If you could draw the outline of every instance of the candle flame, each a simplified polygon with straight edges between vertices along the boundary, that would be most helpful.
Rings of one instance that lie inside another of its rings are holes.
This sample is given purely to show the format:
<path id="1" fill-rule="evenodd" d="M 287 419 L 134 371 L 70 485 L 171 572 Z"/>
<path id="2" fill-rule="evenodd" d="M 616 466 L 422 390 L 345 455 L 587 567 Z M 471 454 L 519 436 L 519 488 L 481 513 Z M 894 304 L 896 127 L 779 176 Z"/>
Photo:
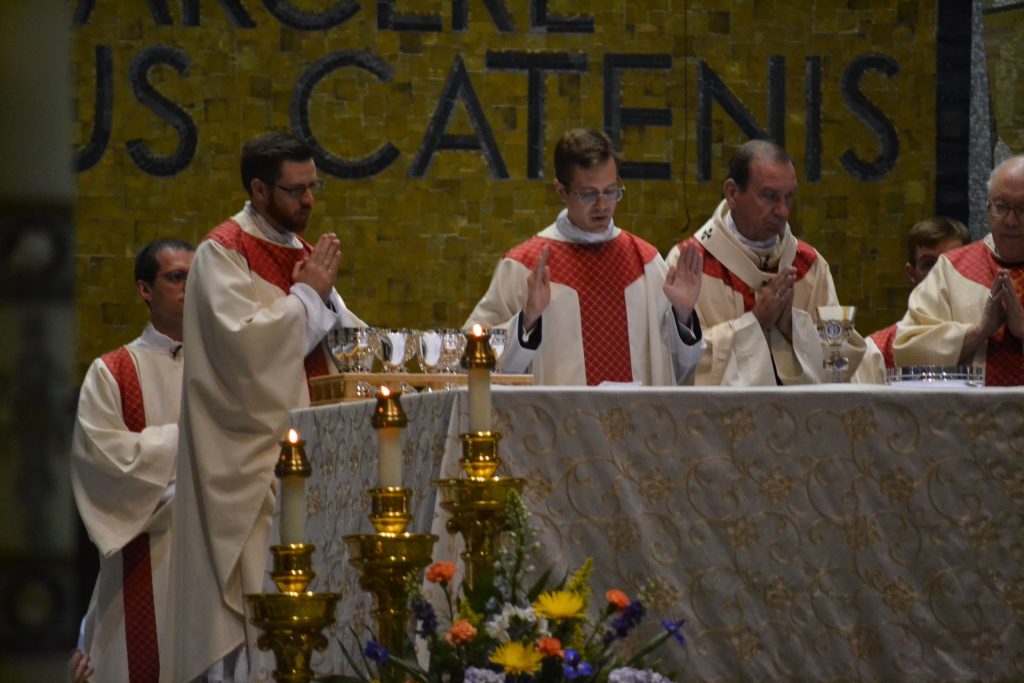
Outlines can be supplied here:
<path id="1" fill-rule="evenodd" d="M 298 441 L 298 432 L 294 429 L 290 429 L 288 433 L 288 441 L 292 444 L 296 444 Z"/>
<path id="2" fill-rule="evenodd" d="M 382 386 L 380 389 L 380 396 L 384 397 L 385 398 L 389 397 L 391 392 L 390 391 L 387 386 Z"/>
<path id="3" fill-rule="evenodd" d="M 477 323 L 473 325 L 472 330 L 472 335 L 475 337 L 482 337 L 484 333 L 483 329 L 481 325 Z"/>

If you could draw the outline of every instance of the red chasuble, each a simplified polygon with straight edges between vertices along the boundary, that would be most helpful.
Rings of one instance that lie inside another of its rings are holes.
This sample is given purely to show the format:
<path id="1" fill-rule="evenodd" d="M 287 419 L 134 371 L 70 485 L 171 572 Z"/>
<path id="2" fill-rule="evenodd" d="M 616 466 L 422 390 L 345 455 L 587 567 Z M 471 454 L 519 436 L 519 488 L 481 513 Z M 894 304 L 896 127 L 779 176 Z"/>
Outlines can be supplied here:
<path id="1" fill-rule="evenodd" d="M 158 683 L 160 670 L 152 577 L 149 533 L 142 533 L 122 548 L 122 587 L 125 633 L 129 683 Z M 116 380 L 121 398 L 122 416 L 126 426 L 131 432 L 141 432 L 145 427 L 145 410 L 138 372 L 131 354 L 124 346 L 103 356 L 102 360 Z"/>
<path id="2" fill-rule="evenodd" d="M 953 266 L 962 276 L 990 289 L 998 270 L 1004 268 L 1009 271 L 1018 298 L 1024 300 L 1024 264 L 1007 264 L 999 262 L 989 247 L 980 241 L 946 254 Z M 986 386 L 1017 386 L 1024 385 L 1024 351 L 1021 340 L 1011 335 L 1003 323 L 987 341 L 985 380 Z"/>
<path id="3" fill-rule="evenodd" d="M 552 281 L 574 289 L 579 297 L 582 338 L 587 383 L 592 386 L 604 381 L 628 382 L 633 380 L 625 296 L 625 288 L 644 276 L 644 266 L 657 256 L 657 249 L 623 230 L 615 239 L 595 244 L 570 243 L 535 236 L 507 253 L 505 257 L 518 261 L 532 271 L 544 246 L 550 247 L 548 262 Z M 558 325 L 560 321 L 552 320 L 549 324 Z"/>
<path id="4" fill-rule="evenodd" d="M 893 344 L 897 329 L 896 323 L 892 325 L 868 335 L 874 342 L 883 356 L 886 369 L 891 369 L 895 367 L 893 351 Z"/>
<path id="5" fill-rule="evenodd" d="M 291 248 L 254 237 L 243 230 L 238 223 L 229 219 L 212 230 L 206 237 L 242 255 L 251 271 L 288 294 L 292 284 L 292 274 L 295 264 L 306 259 L 312 251 L 312 246 L 300 237 L 301 249 Z M 319 345 L 305 357 L 304 364 L 307 381 L 312 378 L 329 374 L 326 358 Z"/>

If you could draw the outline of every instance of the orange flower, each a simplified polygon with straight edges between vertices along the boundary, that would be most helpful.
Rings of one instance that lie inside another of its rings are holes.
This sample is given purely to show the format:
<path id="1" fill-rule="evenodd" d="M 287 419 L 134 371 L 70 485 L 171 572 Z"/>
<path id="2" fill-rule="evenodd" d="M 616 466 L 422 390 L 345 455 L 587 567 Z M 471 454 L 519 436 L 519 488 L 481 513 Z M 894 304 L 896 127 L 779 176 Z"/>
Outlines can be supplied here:
<path id="1" fill-rule="evenodd" d="M 456 646 L 461 644 L 468 643 L 474 640 L 477 634 L 477 629 L 471 625 L 468 621 L 463 619 L 454 622 L 446 635 L 446 640 L 451 644 Z"/>
<path id="2" fill-rule="evenodd" d="M 426 579 L 433 583 L 450 583 L 456 572 L 456 566 L 453 562 L 439 561 L 432 564 L 426 571 Z"/>
<path id="3" fill-rule="evenodd" d="M 553 656 L 562 657 L 563 653 L 561 643 L 559 639 L 551 637 L 543 637 L 538 641 L 537 648 L 545 657 L 551 657 Z"/>
<path id="4" fill-rule="evenodd" d="M 616 589 L 611 589 L 606 592 L 606 598 L 608 602 L 614 605 L 620 611 L 630 604 L 629 598 L 623 591 Z"/>

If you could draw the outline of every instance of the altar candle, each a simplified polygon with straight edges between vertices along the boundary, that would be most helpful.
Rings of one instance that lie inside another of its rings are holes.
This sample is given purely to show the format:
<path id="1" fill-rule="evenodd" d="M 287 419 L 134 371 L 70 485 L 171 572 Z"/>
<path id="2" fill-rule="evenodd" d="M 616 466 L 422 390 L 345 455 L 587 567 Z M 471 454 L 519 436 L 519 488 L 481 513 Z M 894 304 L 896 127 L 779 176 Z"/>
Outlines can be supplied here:
<path id="1" fill-rule="evenodd" d="M 377 426 L 378 438 L 378 456 L 379 476 L 378 487 L 402 487 L 402 469 L 401 426 L 393 424 L 394 420 L 385 419 Z M 377 397 L 377 414 L 389 415 L 395 411 L 389 402 L 398 402 L 398 396 L 392 397 L 390 390 L 386 387 L 381 387 Z M 402 410 L 399 403 L 398 410 Z"/>
<path id="2" fill-rule="evenodd" d="M 310 473 L 304 450 L 304 441 L 300 440 L 296 431 L 291 428 L 286 441 L 281 441 L 282 451 L 275 473 L 281 478 L 281 505 L 280 540 L 282 544 L 304 544 L 306 517 L 306 504 L 305 479 Z"/>
<path id="3" fill-rule="evenodd" d="M 491 428 L 491 397 L 490 376 L 491 368 L 486 365 L 479 365 L 475 363 L 470 363 L 467 369 L 469 400 L 469 432 L 489 432 Z M 469 355 L 469 346 L 483 345 L 486 352 L 490 354 L 487 334 L 479 324 L 474 324 L 471 333 L 471 337 L 467 346 L 467 355 Z"/>

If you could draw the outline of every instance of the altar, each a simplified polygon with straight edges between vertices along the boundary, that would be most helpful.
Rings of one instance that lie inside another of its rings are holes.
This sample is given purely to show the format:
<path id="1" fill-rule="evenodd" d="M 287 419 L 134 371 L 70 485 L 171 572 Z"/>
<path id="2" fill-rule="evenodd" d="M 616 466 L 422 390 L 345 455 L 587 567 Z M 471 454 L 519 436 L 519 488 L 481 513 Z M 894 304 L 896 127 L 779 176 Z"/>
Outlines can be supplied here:
<path id="1" fill-rule="evenodd" d="M 543 567 L 552 563 L 559 577 L 593 557 L 595 594 L 617 587 L 632 596 L 650 580 L 657 598 L 650 621 L 685 618 L 686 647 L 664 646 L 658 668 L 678 681 L 785 680 L 1016 680 L 1024 676 L 1024 393 L 1018 390 L 980 389 L 930 390 L 839 385 L 802 388 L 494 388 L 494 430 L 501 433 L 502 474 L 526 478 L 524 498 L 541 533 Z M 343 593 L 328 650 L 314 665 L 322 673 L 346 671 L 338 640 L 353 645 L 352 629 L 364 640 L 372 626 L 370 597 L 358 587 L 358 571 L 349 564 L 342 536 L 370 532 L 367 490 L 377 479 L 376 435 L 370 424 L 373 401 L 295 410 L 291 423 L 306 440 L 313 473 L 307 484 L 309 541 L 315 544 L 313 590 Z M 445 514 L 436 503 L 434 479 L 457 475 L 468 409 L 465 390 L 401 397 L 410 422 L 403 435 L 403 482 L 414 491 L 412 531 L 437 533 L 436 559 L 452 559 L 458 550 L 444 529 Z"/>

